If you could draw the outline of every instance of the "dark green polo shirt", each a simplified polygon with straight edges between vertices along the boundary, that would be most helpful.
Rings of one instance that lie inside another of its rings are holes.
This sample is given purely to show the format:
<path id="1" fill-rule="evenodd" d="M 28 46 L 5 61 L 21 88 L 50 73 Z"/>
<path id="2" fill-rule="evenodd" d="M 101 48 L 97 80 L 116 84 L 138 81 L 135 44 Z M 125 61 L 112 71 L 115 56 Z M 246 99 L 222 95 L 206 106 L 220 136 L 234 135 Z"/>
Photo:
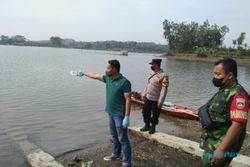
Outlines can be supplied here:
<path id="1" fill-rule="evenodd" d="M 105 111 L 110 114 L 113 115 L 123 116 L 125 113 L 125 100 L 124 93 L 132 92 L 131 91 L 131 85 L 130 81 L 125 78 L 121 73 L 116 79 L 112 80 L 112 77 L 105 75 L 103 76 L 103 80 L 106 84 L 106 106 Z"/>

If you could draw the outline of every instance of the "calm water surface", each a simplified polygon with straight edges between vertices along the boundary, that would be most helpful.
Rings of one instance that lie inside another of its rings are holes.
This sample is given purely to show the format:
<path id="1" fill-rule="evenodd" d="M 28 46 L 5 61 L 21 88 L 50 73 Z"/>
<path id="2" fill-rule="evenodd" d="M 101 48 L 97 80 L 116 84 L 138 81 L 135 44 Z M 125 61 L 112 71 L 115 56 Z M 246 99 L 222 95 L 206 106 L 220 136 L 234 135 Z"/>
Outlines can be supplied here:
<path id="1" fill-rule="evenodd" d="M 107 142 L 109 138 L 109 132 L 107 124 L 107 116 L 104 111 L 105 101 L 105 85 L 100 82 L 91 80 L 85 77 L 81 78 L 72 77 L 69 73 L 70 70 L 77 69 L 89 70 L 104 74 L 108 59 L 118 59 L 121 63 L 121 73 L 127 77 L 131 82 L 134 90 L 142 91 L 146 83 L 150 68 L 148 64 L 155 55 L 151 54 L 145 54 L 129 53 L 129 57 L 116 55 L 112 52 L 94 51 L 66 49 L 28 47 L 0 46 L 0 142 L 0 166 L 17 167 L 25 167 L 27 166 L 17 144 L 7 134 L 8 131 L 21 132 L 28 136 L 28 139 L 46 151 L 55 156 L 60 155 L 68 151 L 80 148 L 87 150 Z M 173 102 L 191 107 L 197 108 L 208 100 L 216 91 L 211 82 L 213 65 L 209 63 L 174 60 L 163 59 L 162 68 L 167 71 L 170 77 L 170 85 L 167 100 Z M 171 117 L 169 120 L 161 119 L 160 131 L 166 131 L 174 134 L 185 133 L 180 124 L 180 120 Z M 250 93 L 250 66 L 239 67 L 239 81 Z M 141 108 L 133 107 L 131 125 L 142 126 Z"/>

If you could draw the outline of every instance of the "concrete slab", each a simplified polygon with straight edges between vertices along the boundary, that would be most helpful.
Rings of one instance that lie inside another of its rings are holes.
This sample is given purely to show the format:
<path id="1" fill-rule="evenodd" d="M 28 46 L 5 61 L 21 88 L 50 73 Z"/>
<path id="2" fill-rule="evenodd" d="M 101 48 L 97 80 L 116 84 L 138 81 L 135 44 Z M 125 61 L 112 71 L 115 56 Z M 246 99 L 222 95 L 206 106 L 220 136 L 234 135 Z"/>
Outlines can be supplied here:
<path id="1" fill-rule="evenodd" d="M 157 133 L 151 135 L 146 132 L 142 132 L 138 129 L 140 129 L 140 127 L 129 127 L 130 132 L 135 134 L 146 138 L 147 139 L 156 141 L 160 143 L 168 146 L 173 148 L 180 149 L 184 151 L 193 155 L 200 156 L 202 155 L 203 151 L 203 150 L 199 148 L 199 143 L 185 139 L 178 137 L 174 136 L 159 132 L 155 132 Z M 232 163 L 230 165 L 233 167 L 250 167 L 250 157 L 244 156 L 245 155 L 241 155 L 233 159 Z"/>
<path id="2" fill-rule="evenodd" d="M 55 160 L 54 157 L 53 157 L 49 154 L 45 152 L 40 149 L 35 149 L 37 150 L 34 150 L 28 154 L 25 155 L 28 162 L 31 166 L 32 167 L 63 167 L 63 165 L 62 165 Z"/>
<path id="3" fill-rule="evenodd" d="M 23 129 L 12 129 L 7 131 L 6 132 L 7 136 L 11 138 L 18 145 L 19 149 L 23 152 L 26 159 L 28 163 L 31 167 L 63 167 L 63 165 L 62 165 L 55 160 L 55 158 L 48 153 L 45 152 L 38 147 L 33 143 L 28 140 L 28 138 L 22 130 Z"/>

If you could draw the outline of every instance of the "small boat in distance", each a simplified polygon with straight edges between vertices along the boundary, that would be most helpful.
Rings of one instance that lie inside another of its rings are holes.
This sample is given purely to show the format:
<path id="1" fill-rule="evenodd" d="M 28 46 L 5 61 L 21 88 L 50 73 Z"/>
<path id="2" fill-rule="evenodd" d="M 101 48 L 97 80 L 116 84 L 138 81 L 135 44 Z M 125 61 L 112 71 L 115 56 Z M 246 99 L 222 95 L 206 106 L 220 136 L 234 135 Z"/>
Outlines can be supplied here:
<path id="1" fill-rule="evenodd" d="M 161 111 L 166 114 L 169 115 L 176 117 L 188 119 L 193 120 L 198 120 L 198 110 L 196 109 L 186 107 L 182 106 L 176 105 L 170 102 L 164 102 L 163 107 L 162 105 Z M 132 98 L 131 96 L 132 102 L 139 104 L 144 104 L 143 100 L 141 98 L 141 94 L 137 92 L 132 92 Z"/>
<path id="2" fill-rule="evenodd" d="M 122 50 L 121 49 L 120 54 L 124 56 L 128 56 L 128 51 L 126 50 Z"/>

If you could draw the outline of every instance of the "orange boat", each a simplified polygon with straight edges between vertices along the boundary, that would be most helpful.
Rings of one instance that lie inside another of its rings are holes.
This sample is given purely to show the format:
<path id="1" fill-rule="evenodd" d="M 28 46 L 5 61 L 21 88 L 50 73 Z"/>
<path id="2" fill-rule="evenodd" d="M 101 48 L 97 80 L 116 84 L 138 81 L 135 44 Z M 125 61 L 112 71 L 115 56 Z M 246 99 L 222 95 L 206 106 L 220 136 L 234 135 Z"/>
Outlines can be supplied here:
<path id="1" fill-rule="evenodd" d="M 198 120 L 198 110 L 191 108 L 186 107 L 173 104 L 169 102 L 165 102 L 162 107 L 161 109 L 163 113 L 165 113 L 169 115 L 181 118 L 189 119 L 194 120 Z M 139 104 L 143 104 L 145 103 L 141 100 L 141 96 L 140 93 L 136 92 L 132 92 L 132 102 Z"/>

